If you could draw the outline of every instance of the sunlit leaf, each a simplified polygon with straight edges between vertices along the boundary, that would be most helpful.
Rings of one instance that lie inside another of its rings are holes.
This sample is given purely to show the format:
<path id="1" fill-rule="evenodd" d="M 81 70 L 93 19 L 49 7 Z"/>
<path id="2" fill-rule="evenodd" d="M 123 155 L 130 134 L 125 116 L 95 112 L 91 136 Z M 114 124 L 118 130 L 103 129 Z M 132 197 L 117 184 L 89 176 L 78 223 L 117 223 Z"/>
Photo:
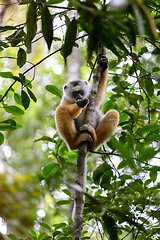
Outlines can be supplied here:
<path id="1" fill-rule="evenodd" d="M 0 72 L 0 77 L 7 78 L 12 78 L 13 76 L 12 72 Z"/>
<path id="2" fill-rule="evenodd" d="M 0 144 L 1 146 L 4 142 L 4 136 L 0 131 Z"/>
<path id="3" fill-rule="evenodd" d="M 57 96 L 60 98 L 62 98 L 62 94 L 61 90 L 56 87 L 57 86 L 51 85 L 47 85 L 46 87 L 47 91 L 48 91 Z"/>
<path id="4" fill-rule="evenodd" d="M 32 236 L 37 237 L 37 235 L 35 231 L 33 230 L 31 230 L 29 231 Z"/>
<path id="5" fill-rule="evenodd" d="M 14 99 L 17 104 L 22 105 L 24 105 L 22 103 L 22 99 L 20 94 L 16 93 L 14 93 Z"/>
<path id="6" fill-rule="evenodd" d="M 53 224 L 54 228 L 57 229 L 63 228 L 67 226 L 67 224 L 63 222 L 58 224 Z"/>
<path id="7" fill-rule="evenodd" d="M 48 165 L 43 168 L 43 173 L 44 177 L 49 177 L 51 175 L 56 173 L 59 169 L 59 167 L 57 163 L 52 163 Z"/>
<path id="8" fill-rule="evenodd" d="M 37 240 L 41 240 L 46 238 L 47 234 L 45 233 L 40 233 L 38 236 Z"/>
<path id="9" fill-rule="evenodd" d="M 157 174 L 158 176 L 156 169 L 153 168 L 153 170 L 151 169 L 150 173 L 150 177 L 153 182 L 155 182 L 157 178 Z"/>
<path id="10" fill-rule="evenodd" d="M 63 189 L 62 191 L 67 195 L 70 197 L 72 197 L 72 193 L 67 189 Z"/>
<path id="11" fill-rule="evenodd" d="M 23 115 L 24 113 L 24 111 L 18 107 L 16 106 L 10 105 L 12 106 L 5 106 L 4 109 L 7 110 L 5 111 L 14 115 Z"/>
<path id="12" fill-rule="evenodd" d="M 12 234 L 9 234 L 7 235 L 9 239 L 10 238 L 12 240 L 17 240 L 18 238 L 16 236 Z"/>
<path id="13" fill-rule="evenodd" d="M 146 162 L 154 157 L 158 152 L 158 149 L 157 152 L 154 148 L 150 147 L 145 148 L 142 152 L 141 152 L 137 158 L 137 161 L 142 162 Z"/>
<path id="14" fill-rule="evenodd" d="M 40 223 L 40 225 L 41 227 L 46 229 L 50 231 L 53 230 L 51 228 L 48 224 L 44 223 Z"/>

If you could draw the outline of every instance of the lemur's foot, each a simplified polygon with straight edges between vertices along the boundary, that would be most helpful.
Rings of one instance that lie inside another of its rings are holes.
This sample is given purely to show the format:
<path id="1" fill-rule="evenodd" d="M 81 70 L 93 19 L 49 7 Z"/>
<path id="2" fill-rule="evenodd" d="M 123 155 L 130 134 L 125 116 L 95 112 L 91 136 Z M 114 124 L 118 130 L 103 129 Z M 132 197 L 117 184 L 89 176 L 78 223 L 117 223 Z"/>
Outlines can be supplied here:
<path id="1" fill-rule="evenodd" d="M 85 133 L 81 133 L 79 136 L 80 143 L 85 141 L 89 141 L 87 142 L 91 143 L 93 142 L 93 140 L 92 136 L 88 133 L 84 132 Z"/>
<path id="2" fill-rule="evenodd" d="M 92 136 L 93 141 L 96 141 L 96 135 L 95 130 L 92 126 L 88 124 L 84 124 L 84 125 L 80 127 L 80 132 L 83 133 L 83 132 L 86 133 L 90 134 L 91 138 Z"/>

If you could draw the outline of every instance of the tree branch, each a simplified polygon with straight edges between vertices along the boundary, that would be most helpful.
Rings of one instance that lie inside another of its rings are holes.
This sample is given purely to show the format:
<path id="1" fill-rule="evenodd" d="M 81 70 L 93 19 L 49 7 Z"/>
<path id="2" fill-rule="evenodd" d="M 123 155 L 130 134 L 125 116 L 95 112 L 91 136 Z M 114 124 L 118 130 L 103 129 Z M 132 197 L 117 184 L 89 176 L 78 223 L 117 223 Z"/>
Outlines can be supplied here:
<path id="1" fill-rule="evenodd" d="M 83 193 L 76 190 L 75 195 L 75 212 L 73 228 L 74 230 L 73 240 L 80 240 L 81 238 L 82 227 L 83 221 L 83 216 L 82 214 L 84 205 L 85 197 Z M 87 151 L 88 146 L 88 142 L 85 142 L 81 144 L 80 149 L 78 153 L 77 160 L 77 178 L 76 183 L 80 185 L 83 189 L 85 192 L 86 184 L 87 163 L 88 149 Z M 87 108 L 85 122 L 84 124 L 88 124 L 92 121 L 93 115 L 95 108 L 95 102 L 98 86 L 99 81 L 102 73 L 102 69 L 100 65 L 98 64 L 95 71 L 93 78 L 93 83 L 89 101 Z M 100 61 L 102 55 L 105 55 L 105 50 L 103 46 L 101 46 L 100 45 L 98 54 L 98 58 Z"/>

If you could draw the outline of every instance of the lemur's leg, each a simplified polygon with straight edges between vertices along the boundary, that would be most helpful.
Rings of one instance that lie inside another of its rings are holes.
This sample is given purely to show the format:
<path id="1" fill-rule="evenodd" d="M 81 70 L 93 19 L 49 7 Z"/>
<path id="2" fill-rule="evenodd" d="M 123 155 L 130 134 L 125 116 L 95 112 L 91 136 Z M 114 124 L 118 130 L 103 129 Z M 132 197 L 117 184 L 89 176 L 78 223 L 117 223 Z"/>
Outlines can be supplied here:
<path id="1" fill-rule="evenodd" d="M 78 134 L 77 134 L 73 119 L 70 113 L 68 108 L 65 106 L 59 106 L 56 111 L 56 122 L 58 130 L 60 134 L 64 139 L 68 145 L 71 150 L 79 149 L 78 148 L 79 144 L 84 141 L 87 141 L 92 142 L 93 140 L 90 134 L 86 133 L 81 133 L 78 137 Z"/>
<path id="2" fill-rule="evenodd" d="M 97 128 L 96 131 L 97 140 L 92 143 L 90 143 L 90 147 L 89 150 L 94 150 L 96 149 L 102 144 L 108 140 L 109 140 L 110 137 L 115 131 L 119 121 L 119 113 L 115 110 L 111 110 L 107 112 L 102 119 Z"/>

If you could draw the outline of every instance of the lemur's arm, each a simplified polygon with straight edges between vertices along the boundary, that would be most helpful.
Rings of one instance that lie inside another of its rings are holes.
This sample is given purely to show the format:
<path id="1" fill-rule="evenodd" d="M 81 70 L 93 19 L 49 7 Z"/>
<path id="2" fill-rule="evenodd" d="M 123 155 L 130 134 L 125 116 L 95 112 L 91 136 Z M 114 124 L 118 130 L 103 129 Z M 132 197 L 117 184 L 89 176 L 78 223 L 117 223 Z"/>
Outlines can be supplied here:
<path id="1" fill-rule="evenodd" d="M 70 114 L 73 119 L 78 117 L 80 114 L 82 110 L 82 108 L 78 107 L 79 106 L 75 103 L 73 104 L 66 104 L 64 105 L 68 110 Z"/>
<path id="2" fill-rule="evenodd" d="M 66 107 L 67 107 L 69 112 L 73 119 L 77 118 L 80 114 L 82 110 L 82 108 L 84 108 L 88 102 L 89 101 L 86 97 L 86 99 L 77 100 L 77 102 L 75 103 L 67 103 L 63 105 Z"/>
<path id="3" fill-rule="evenodd" d="M 97 106 L 100 107 L 103 101 L 103 98 L 106 86 L 107 80 L 108 64 L 108 60 L 106 56 L 102 56 L 99 62 L 98 63 L 102 68 L 102 73 L 101 77 L 99 81 L 97 95 Z"/>

